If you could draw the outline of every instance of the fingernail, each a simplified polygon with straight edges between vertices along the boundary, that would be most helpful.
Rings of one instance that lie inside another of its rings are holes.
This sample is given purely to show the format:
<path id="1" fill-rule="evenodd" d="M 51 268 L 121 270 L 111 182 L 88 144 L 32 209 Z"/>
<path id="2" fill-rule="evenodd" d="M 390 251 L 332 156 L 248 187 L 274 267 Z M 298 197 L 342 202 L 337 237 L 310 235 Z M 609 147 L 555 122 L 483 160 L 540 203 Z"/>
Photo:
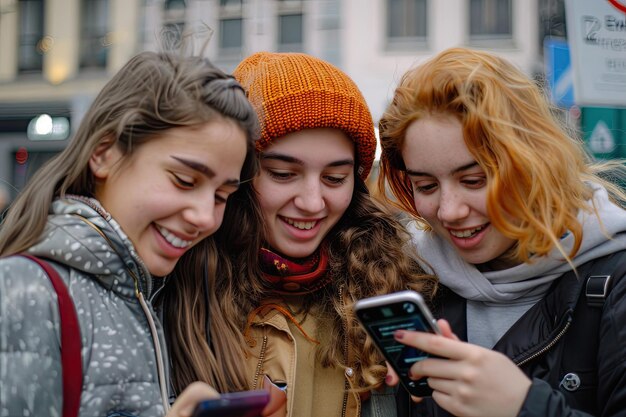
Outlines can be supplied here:
<path id="1" fill-rule="evenodd" d="M 406 333 L 404 330 L 396 330 L 394 333 L 394 338 L 397 340 L 402 340 Z"/>

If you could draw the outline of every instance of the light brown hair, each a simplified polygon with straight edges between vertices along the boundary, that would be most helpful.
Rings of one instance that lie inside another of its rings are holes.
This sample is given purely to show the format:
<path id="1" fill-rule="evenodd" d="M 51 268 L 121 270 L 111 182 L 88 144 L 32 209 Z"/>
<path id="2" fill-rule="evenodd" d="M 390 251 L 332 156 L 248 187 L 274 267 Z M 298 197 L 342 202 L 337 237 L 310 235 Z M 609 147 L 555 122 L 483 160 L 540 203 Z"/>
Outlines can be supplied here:
<path id="1" fill-rule="evenodd" d="M 139 147 L 171 128 L 203 124 L 216 118 L 227 118 L 233 121 L 245 132 L 247 139 L 247 153 L 240 177 L 244 181 L 253 177 L 258 170 L 258 160 L 253 146 L 258 132 L 258 120 L 240 85 L 231 77 L 202 57 L 186 57 L 179 53 L 164 53 L 144 52 L 132 58 L 103 88 L 91 105 L 70 144 L 59 154 L 37 172 L 10 208 L 0 230 L 0 255 L 5 256 L 21 252 L 36 243 L 43 231 L 52 200 L 67 194 L 93 196 L 95 180 L 88 163 L 96 147 L 105 140 L 110 140 L 128 157 Z M 213 344 L 214 350 L 209 347 L 206 337 L 204 317 L 213 306 L 207 306 L 201 290 L 205 277 L 215 277 L 221 255 L 211 236 L 187 252 L 177 264 L 161 301 L 165 319 L 166 334 L 171 354 L 173 385 L 180 391 L 187 379 L 207 381 L 219 389 L 223 386 L 241 386 L 245 384 L 244 374 L 237 365 L 242 359 L 226 344 Z M 219 310 L 210 316 L 218 329 L 229 327 L 220 319 Z"/>

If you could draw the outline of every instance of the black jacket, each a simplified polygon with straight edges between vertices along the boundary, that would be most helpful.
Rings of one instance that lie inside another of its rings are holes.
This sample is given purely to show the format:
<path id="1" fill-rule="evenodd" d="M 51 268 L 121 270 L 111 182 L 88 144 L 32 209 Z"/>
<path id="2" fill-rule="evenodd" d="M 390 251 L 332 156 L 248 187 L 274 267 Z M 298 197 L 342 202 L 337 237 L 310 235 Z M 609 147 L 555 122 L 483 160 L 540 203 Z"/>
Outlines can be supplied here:
<path id="1" fill-rule="evenodd" d="M 582 288 L 592 267 L 591 262 L 578 268 L 580 280 L 571 272 L 556 280 L 545 297 L 524 314 L 497 343 L 493 349 L 503 353 L 516 363 L 533 381 L 519 415 L 525 417 L 566 416 L 570 417 L 597 416 L 626 416 L 626 300 L 626 278 L 613 276 L 614 285 L 602 308 L 587 306 L 587 298 Z M 453 330 L 461 340 L 467 340 L 466 316 L 466 300 L 442 286 L 433 304 L 434 315 L 449 321 Z M 398 396 L 398 417 L 442 417 L 451 415 L 437 405 L 430 397 L 418 404 L 412 403 L 405 391 L 400 388 Z M 577 375 L 581 382 L 576 390 L 568 391 L 561 383 L 566 376 Z M 626 262 L 626 256 L 621 256 L 620 261 Z"/>

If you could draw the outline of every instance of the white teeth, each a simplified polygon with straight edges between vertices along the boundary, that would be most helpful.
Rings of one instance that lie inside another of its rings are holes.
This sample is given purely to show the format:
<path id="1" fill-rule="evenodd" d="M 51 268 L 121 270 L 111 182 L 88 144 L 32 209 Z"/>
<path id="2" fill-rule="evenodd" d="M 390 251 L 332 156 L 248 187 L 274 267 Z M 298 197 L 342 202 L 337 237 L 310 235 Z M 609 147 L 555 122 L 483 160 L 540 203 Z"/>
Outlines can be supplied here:
<path id="1" fill-rule="evenodd" d="M 160 226 L 157 226 L 157 228 L 164 238 L 173 246 L 179 248 L 185 248 L 191 245 L 192 241 L 188 241 L 181 239 L 170 232 L 166 229 Z"/>
<path id="2" fill-rule="evenodd" d="M 309 230 L 315 226 L 316 222 L 317 221 L 295 221 L 293 220 L 288 218 L 284 218 L 288 224 L 289 224 L 299 229 L 304 230 Z"/>
<path id="3" fill-rule="evenodd" d="M 451 234 L 456 237 L 461 238 L 468 238 L 472 236 L 476 233 L 480 231 L 485 227 L 481 226 L 473 229 L 469 229 L 462 231 L 456 231 L 450 230 L 450 234 Z"/>

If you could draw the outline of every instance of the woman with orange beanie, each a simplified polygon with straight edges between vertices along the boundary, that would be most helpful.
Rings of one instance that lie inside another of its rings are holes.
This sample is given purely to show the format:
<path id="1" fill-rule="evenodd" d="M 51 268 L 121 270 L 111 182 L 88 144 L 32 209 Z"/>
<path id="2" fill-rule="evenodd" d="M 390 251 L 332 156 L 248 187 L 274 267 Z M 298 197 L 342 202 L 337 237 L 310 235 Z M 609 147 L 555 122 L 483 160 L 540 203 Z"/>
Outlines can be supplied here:
<path id="1" fill-rule="evenodd" d="M 260 388 L 268 379 L 287 393 L 286 414 L 291 417 L 326 416 L 394 415 L 395 409 L 393 393 L 386 395 L 380 393 L 386 373 L 383 359 L 356 321 L 351 305 L 360 298 L 411 288 L 420 291 L 429 299 L 437 282 L 404 252 L 408 237 L 401 224 L 371 199 L 364 182 L 373 164 L 376 142 L 372 118 L 361 92 L 349 77 L 331 64 L 308 55 L 292 53 L 256 53 L 239 64 L 233 75 L 240 82 L 259 116 L 262 130 L 257 145 L 262 170 L 250 185 L 250 204 L 237 204 L 242 219 L 262 218 L 264 232 L 248 255 L 240 253 L 249 245 L 233 248 L 233 262 L 239 274 L 233 277 L 222 277 L 217 289 L 225 316 L 241 322 L 241 341 L 246 348 L 246 366 L 250 388 Z"/>

